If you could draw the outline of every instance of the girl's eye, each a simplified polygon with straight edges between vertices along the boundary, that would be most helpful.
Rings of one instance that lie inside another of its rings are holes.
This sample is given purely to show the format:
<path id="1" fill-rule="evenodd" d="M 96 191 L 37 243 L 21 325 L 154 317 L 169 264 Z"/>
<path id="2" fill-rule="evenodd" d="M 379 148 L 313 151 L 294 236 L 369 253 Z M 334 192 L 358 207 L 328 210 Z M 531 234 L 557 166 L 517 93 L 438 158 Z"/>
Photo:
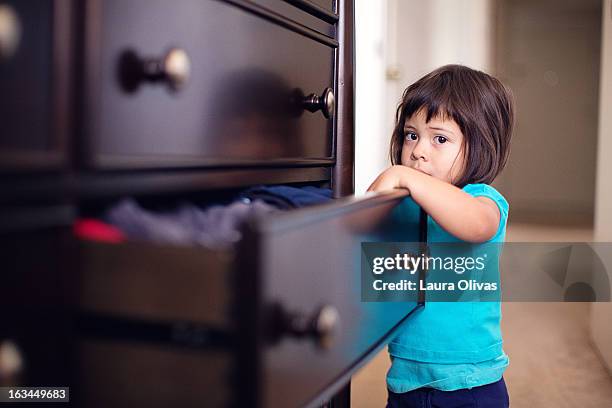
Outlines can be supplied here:
<path id="1" fill-rule="evenodd" d="M 446 142 L 447 140 L 447 138 L 443 136 L 437 136 L 433 139 L 436 140 L 437 140 L 438 143 L 442 144 Z"/>
<path id="2" fill-rule="evenodd" d="M 405 137 L 407 141 L 408 140 L 415 141 L 419 138 L 418 137 L 414 132 L 407 132 Z"/>

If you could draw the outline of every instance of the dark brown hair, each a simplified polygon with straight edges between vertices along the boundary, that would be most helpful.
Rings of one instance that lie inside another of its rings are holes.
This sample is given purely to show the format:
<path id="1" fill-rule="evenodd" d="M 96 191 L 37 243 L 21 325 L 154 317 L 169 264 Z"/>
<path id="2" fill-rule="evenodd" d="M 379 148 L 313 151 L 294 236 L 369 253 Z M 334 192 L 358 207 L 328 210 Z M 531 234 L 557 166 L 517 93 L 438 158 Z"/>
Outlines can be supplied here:
<path id="1" fill-rule="evenodd" d="M 514 121 L 514 103 L 511 90 L 495 78 L 483 72 L 459 65 L 447 65 L 437 69 L 423 77 L 406 89 L 396 113 L 396 122 L 391 141 L 390 156 L 392 164 L 401 164 L 402 147 L 404 143 L 404 131 L 405 121 L 422 108 L 426 110 L 426 119 L 428 123 L 432 117 L 455 120 L 464 135 L 464 144 L 461 148 L 466 149 L 464 172 L 454 184 L 460 187 L 473 183 L 481 183 L 490 184 L 506 165 Z"/>

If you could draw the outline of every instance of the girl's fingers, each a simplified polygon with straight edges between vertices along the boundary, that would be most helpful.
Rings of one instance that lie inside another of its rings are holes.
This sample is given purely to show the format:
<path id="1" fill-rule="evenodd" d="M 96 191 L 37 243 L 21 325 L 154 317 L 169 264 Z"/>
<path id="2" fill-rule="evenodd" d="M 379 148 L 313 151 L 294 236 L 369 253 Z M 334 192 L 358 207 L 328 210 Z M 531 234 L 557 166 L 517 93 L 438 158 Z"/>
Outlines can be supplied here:
<path id="1" fill-rule="evenodd" d="M 379 180 L 381 176 L 380 175 L 371 183 L 372 184 L 368 187 L 367 192 L 373 191 L 376 191 L 376 189 L 380 181 Z"/>

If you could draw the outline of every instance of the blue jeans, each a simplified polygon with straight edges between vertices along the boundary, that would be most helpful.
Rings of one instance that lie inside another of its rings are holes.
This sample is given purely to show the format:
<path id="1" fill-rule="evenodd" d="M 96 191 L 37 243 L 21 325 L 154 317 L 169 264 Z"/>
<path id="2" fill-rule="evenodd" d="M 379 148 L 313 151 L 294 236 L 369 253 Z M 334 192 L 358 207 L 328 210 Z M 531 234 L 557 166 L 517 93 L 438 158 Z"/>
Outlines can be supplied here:
<path id="1" fill-rule="evenodd" d="M 403 393 L 394 393 L 388 390 L 388 397 L 387 408 L 494 408 L 505 408 L 509 407 L 509 397 L 503 376 L 499 381 L 481 386 L 451 391 L 443 391 L 428 387 L 424 387 Z"/>

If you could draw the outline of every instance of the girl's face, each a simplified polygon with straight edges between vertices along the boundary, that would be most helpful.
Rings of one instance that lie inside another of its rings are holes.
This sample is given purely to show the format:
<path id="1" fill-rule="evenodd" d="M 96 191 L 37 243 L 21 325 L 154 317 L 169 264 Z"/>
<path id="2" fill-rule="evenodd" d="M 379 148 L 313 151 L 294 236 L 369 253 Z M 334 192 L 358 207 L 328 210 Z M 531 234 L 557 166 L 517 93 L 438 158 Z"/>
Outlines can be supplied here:
<path id="1" fill-rule="evenodd" d="M 444 119 L 440 116 L 431 118 L 426 124 L 426 109 L 421 109 L 405 121 L 404 128 L 404 139 L 401 157 L 401 164 L 418 170 L 451 184 L 461 176 L 464 170 L 464 136 L 456 122 L 451 119 Z"/>

